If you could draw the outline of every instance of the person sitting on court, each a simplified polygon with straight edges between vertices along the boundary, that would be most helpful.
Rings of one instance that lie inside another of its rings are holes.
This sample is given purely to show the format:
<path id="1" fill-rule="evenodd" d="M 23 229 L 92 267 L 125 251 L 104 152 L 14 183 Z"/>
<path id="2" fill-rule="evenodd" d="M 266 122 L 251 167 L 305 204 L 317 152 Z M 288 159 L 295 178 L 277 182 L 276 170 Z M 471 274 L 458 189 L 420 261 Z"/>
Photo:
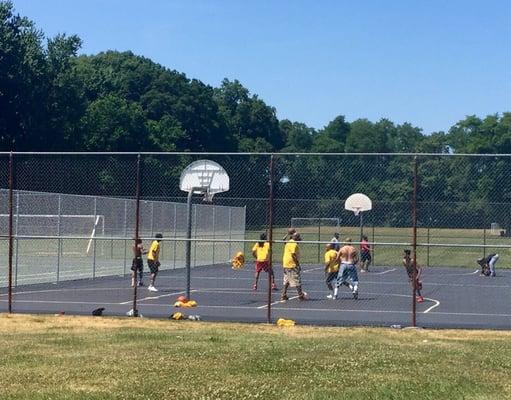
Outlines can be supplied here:
<path id="1" fill-rule="evenodd" d="M 493 253 L 485 257 L 478 259 L 477 262 L 481 267 L 481 274 L 487 276 L 496 277 L 495 266 L 499 258 L 499 254 Z"/>
<path id="2" fill-rule="evenodd" d="M 257 290 L 258 281 L 261 270 L 262 271 L 269 273 L 271 281 L 271 286 L 273 290 L 278 290 L 275 282 L 273 270 L 270 265 L 269 260 L 269 255 L 270 245 L 267 239 L 266 233 L 262 233 L 260 236 L 260 241 L 255 244 L 252 249 L 252 253 L 256 261 L 255 267 L 256 269 L 255 277 L 255 281 L 253 285 L 253 291 Z"/>
<path id="3" fill-rule="evenodd" d="M 340 266 L 336 251 L 333 243 L 326 244 L 326 251 L 324 256 L 325 266 L 325 282 L 327 286 L 331 293 L 327 295 L 327 298 L 331 299 L 335 298 L 333 293 L 334 289 L 333 283 L 336 280 Z"/>
<path id="4" fill-rule="evenodd" d="M 409 249 L 405 249 L 403 253 L 403 259 L 402 261 L 407 273 L 410 283 L 413 285 L 414 274 L 415 277 L 416 301 L 420 303 L 424 301 L 424 299 L 421 293 L 422 289 L 422 283 L 420 279 L 422 273 L 422 269 L 416 262 L 414 269 L 414 264 L 411 258 L 411 252 Z"/>

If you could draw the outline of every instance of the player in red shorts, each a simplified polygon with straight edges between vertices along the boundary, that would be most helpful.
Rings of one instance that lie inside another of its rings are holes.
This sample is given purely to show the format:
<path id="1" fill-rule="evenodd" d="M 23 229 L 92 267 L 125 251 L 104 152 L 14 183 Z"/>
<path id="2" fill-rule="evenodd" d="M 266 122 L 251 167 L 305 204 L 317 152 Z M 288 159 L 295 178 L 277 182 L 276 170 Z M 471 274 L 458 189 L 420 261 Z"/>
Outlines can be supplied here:
<path id="1" fill-rule="evenodd" d="M 260 273 L 262 271 L 269 273 L 271 278 L 271 284 L 273 290 L 278 290 L 275 283 L 273 270 L 270 266 L 269 259 L 269 251 L 270 245 L 267 240 L 267 236 L 264 232 L 260 236 L 260 241 L 255 244 L 252 250 L 252 254 L 256 260 L 256 268 L 255 281 L 253 285 L 253 290 L 257 290 L 257 286 Z"/>

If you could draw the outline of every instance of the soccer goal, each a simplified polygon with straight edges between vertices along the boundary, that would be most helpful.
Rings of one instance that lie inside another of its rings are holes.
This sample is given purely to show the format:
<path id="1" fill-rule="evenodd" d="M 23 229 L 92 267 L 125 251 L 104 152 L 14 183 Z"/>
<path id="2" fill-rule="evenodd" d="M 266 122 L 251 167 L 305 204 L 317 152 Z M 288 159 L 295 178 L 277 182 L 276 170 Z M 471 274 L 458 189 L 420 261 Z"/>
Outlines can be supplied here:
<path id="1" fill-rule="evenodd" d="M 85 248 L 76 250 L 80 253 L 90 253 L 95 238 L 99 236 L 104 236 L 105 230 L 105 219 L 104 215 L 85 215 L 63 214 L 59 215 L 53 214 L 13 214 L 13 233 L 17 236 L 22 236 L 42 238 L 47 237 L 57 237 L 61 238 L 72 237 L 82 238 L 87 240 Z M 0 232 L 4 235 L 8 235 L 9 225 L 9 214 L 0 214 Z"/>
<path id="2" fill-rule="evenodd" d="M 327 229 L 330 228 L 334 229 L 340 227 L 340 218 L 291 218 L 291 227 L 296 228 L 310 228 L 317 229 L 322 227 Z"/>

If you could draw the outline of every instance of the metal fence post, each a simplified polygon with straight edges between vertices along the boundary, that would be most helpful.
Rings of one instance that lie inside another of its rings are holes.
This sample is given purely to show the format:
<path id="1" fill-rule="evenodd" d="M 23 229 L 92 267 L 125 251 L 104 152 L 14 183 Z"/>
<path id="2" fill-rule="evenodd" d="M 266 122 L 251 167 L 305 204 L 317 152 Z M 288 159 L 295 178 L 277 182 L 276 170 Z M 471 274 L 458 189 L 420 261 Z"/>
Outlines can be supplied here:
<path id="1" fill-rule="evenodd" d="M 418 178 L 417 173 L 418 166 L 417 165 L 417 156 L 414 157 L 413 172 L 413 185 L 412 208 L 412 215 L 413 235 L 412 239 L 413 255 L 413 267 L 414 267 L 412 287 L 413 288 L 412 292 L 412 326 L 416 328 L 416 303 L 417 281 L 417 182 Z"/>
<path id="2" fill-rule="evenodd" d="M 123 275 L 126 275 L 127 259 L 127 215 L 128 201 L 129 200 L 125 199 L 124 204 L 124 225 L 123 229 L 124 235 L 124 251 L 123 270 Z"/>
<path id="3" fill-rule="evenodd" d="M 13 152 L 10 152 L 9 159 L 9 229 L 8 270 L 8 313 L 12 313 L 12 295 L 13 273 L 13 267 L 12 263 L 13 253 L 13 198 L 14 174 L 13 169 L 14 167 Z"/>
<path id="4" fill-rule="evenodd" d="M 19 231 L 19 207 L 20 209 L 19 200 L 20 195 L 18 191 L 16 194 L 16 213 L 15 234 L 15 265 L 14 272 L 15 276 L 14 281 L 14 286 L 18 286 L 18 263 L 19 245 L 19 241 L 18 237 Z"/>
<path id="5" fill-rule="evenodd" d="M 193 234 L 194 239 L 197 239 L 197 224 L 198 226 L 197 213 L 198 205 L 195 205 L 194 210 L 194 236 Z M 193 264 L 195 268 L 197 265 L 197 242 L 198 241 L 194 240 L 194 254 L 193 259 L 194 257 Z"/>
<path id="6" fill-rule="evenodd" d="M 61 225 L 62 205 L 62 197 L 60 193 L 58 196 L 58 215 L 57 236 L 58 236 L 57 243 L 57 264 L 56 279 L 57 283 L 59 282 L 60 278 L 60 262 L 62 247 L 61 233 L 62 233 Z"/>
<path id="7" fill-rule="evenodd" d="M 216 241 L 215 243 L 216 235 L 216 206 L 213 206 L 212 214 L 213 222 L 213 236 L 212 255 L 212 260 L 213 266 L 215 263 L 215 249 Z"/>
<path id="8" fill-rule="evenodd" d="M 231 256 L 231 248 L 232 242 L 231 244 L 232 236 L 232 209 L 233 208 L 229 207 L 229 216 L 228 221 L 229 237 L 228 254 L 230 258 Z"/>
<path id="9" fill-rule="evenodd" d="M 273 265 L 273 261 L 272 263 L 273 255 L 273 224 L 274 202 L 274 155 L 272 154 L 270 158 L 269 175 L 269 199 L 268 203 L 269 207 L 268 214 L 268 221 L 269 243 L 269 267 L 271 272 Z M 271 325 L 271 315 L 272 293 L 272 275 L 268 272 L 268 288 L 267 311 L 267 323 Z"/>
<path id="10" fill-rule="evenodd" d="M 174 203 L 174 224 L 173 235 L 174 239 L 173 248 L 173 269 L 177 268 L 176 267 L 176 257 L 177 243 L 176 239 L 177 235 L 177 203 Z"/>
<path id="11" fill-rule="evenodd" d="M 92 278 L 95 279 L 96 275 L 96 240 L 95 236 L 97 235 L 94 235 L 93 240 L 93 263 Z M 94 224 L 96 224 L 97 212 L 97 198 L 95 195 L 94 200 Z"/>
<path id="12" fill-rule="evenodd" d="M 135 233 L 134 244 L 135 248 L 138 245 L 139 233 L 140 204 L 140 190 L 141 164 L 141 156 L 139 153 L 137 156 L 136 171 L 136 203 L 135 226 Z M 132 317 L 138 317 L 139 314 L 137 308 L 137 288 L 138 284 L 137 273 L 138 272 L 135 267 L 133 274 L 134 274 L 133 296 Z"/>

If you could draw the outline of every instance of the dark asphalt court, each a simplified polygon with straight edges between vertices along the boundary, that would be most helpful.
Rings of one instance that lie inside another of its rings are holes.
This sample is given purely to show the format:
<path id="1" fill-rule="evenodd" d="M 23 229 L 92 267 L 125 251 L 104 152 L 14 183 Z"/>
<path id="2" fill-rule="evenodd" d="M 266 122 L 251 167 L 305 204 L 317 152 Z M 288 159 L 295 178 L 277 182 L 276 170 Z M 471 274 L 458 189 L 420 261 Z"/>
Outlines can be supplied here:
<path id="1" fill-rule="evenodd" d="M 326 298 L 327 292 L 324 282 L 323 267 L 316 265 L 303 266 L 303 287 L 310 297 L 309 301 L 299 301 L 293 288 L 289 290 L 290 301 L 279 302 L 280 291 L 272 293 L 271 314 L 273 323 L 279 318 L 294 319 L 299 325 L 360 325 L 381 326 L 400 325 L 404 327 L 412 325 L 412 291 L 403 267 L 375 267 L 369 273 L 360 274 L 359 297 L 356 301 L 346 287 L 340 289 L 340 300 L 330 300 Z M 200 315 L 203 321 L 267 322 L 268 276 L 262 273 L 257 292 L 252 290 L 254 270 L 252 263 L 239 270 L 232 270 L 228 264 L 195 267 L 192 271 L 191 298 L 199 303 L 197 307 L 175 309 L 173 305 L 177 297 L 185 292 L 185 271 L 181 269 L 162 271 L 158 277 L 156 286 L 160 292 L 149 292 L 145 286 L 138 289 L 138 308 L 143 317 L 166 318 L 177 310 L 187 314 Z M 431 328 L 474 328 L 511 329 L 511 270 L 497 270 L 497 277 L 491 278 L 482 276 L 475 269 L 457 268 L 426 268 L 422 276 L 424 303 L 417 304 L 417 326 Z M 125 315 L 132 308 L 133 294 L 129 276 L 112 277 L 61 282 L 57 284 L 42 284 L 13 287 L 13 311 L 17 313 L 58 313 L 90 315 L 92 310 L 98 307 L 105 307 L 105 315 Z M 0 291 L 0 312 L 7 312 L 7 289 L 3 287 Z M 280 266 L 275 266 L 277 282 L 281 288 L 282 273 Z"/>

